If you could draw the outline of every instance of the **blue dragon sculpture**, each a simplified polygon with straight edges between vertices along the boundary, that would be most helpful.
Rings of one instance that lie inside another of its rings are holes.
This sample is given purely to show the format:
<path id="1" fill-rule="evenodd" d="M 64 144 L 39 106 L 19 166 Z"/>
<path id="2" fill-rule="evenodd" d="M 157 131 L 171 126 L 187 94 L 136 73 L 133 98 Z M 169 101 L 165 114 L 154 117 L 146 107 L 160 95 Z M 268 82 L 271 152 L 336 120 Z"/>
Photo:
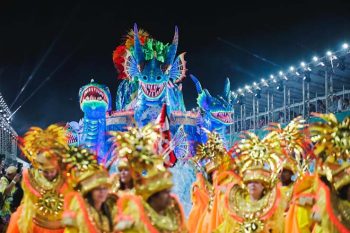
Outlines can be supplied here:
<path id="1" fill-rule="evenodd" d="M 203 89 L 199 81 L 195 76 L 191 75 L 191 77 L 195 84 L 198 94 L 197 103 L 202 113 L 202 117 L 199 122 L 201 126 L 210 131 L 216 131 L 220 135 L 221 139 L 225 142 L 227 141 L 225 137 L 226 133 L 227 127 L 234 123 L 232 118 L 233 112 L 233 107 L 231 99 L 230 86 L 230 82 L 227 77 L 224 88 L 223 97 L 221 96 L 213 97 L 207 89 Z M 201 133 L 202 141 L 205 142 L 206 140 L 206 133 Z"/>
<path id="2" fill-rule="evenodd" d="M 96 83 L 93 79 L 90 83 L 80 88 L 79 93 L 80 107 L 84 114 L 83 123 L 84 127 L 81 141 L 81 145 L 91 150 L 96 152 L 100 162 L 104 158 L 106 150 L 106 113 L 111 110 L 111 97 L 110 92 L 108 87 L 104 85 Z"/>
<path id="3" fill-rule="evenodd" d="M 111 96 L 108 88 L 93 81 L 81 88 L 79 92 L 80 106 L 84 114 L 82 136 L 77 139 L 76 134 L 72 128 L 70 137 L 72 142 L 84 146 L 97 152 L 100 162 L 108 162 L 110 145 L 108 141 L 107 131 L 123 131 L 129 126 L 143 127 L 150 122 L 155 122 L 161 112 L 162 106 L 166 104 L 166 113 L 169 125 L 171 145 L 178 160 L 170 169 L 174 174 L 174 191 L 179 197 L 184 206 L 185 212 L 189 213 L 191 208 L 190 191 L 191 184 L 195 179 L 195 171 L 193 167 L 187 160 L 190 156 L 196 154 L 196 144 L 206 142 L 206 133 L 204 129 L 211 131 L 216 131 L 224 139 L 226 128 L 233 123 L 231 116 L 233 112 L 230 97 L 230 84 L 227 79 L 223 96 L 212 97 L 207 90 L 202 88 L 197 78 L 192 75 L 192 79 L 195 83 L 198 94 L 197 102 L 200 110 L 186 111 L 182 93 L 182 81 L 186 75 L 186 63 L 184 59 L 185 52 L 176 57 L 179 37 L 177 27 L 171 44 L 165 44 L 150 37 L 148 33 L 138 29 L 136 23 L 123 43 L 117 47 L 113 54 L 113 62 L 119 73 L 119 78 L 123 79 L 117 88 L 116 99 L 116 111 L 111 111 Z"/>
<path id="4" fill-rule="evenodd" d="M 176 53 L 178 44 L 178 30 L 176 26 L 175 33 L 172 44 L 165 44 L 150 37 L 146 34 L 143 38 L 142 43 L 139 37 L 140 33 L 135 23 L 133 31 L 129 34 L 129 38 L 125 44 L 129 44 L 132 40 L 132 45 L 128 47 L 123 45 L 125 49 L 119 60 L 123 64 L 116 64 L 116 68 L 121 66 L 126 78 L 118 87 L 116 110 L 125 110 L 134 109 L 134 117 L 138 126 L 143 126 L 150 122 L 155 120 L 160 112 L 164 102 L 167 106 L 169 116 L 172 111 L 185 111 L 185 107 L 182 94 L 180 81 L 185 78 L 186 64 L 184 58 L 185 52 L 176 57 Z M 116 51 L 119 51 L 118 46 Z"/>

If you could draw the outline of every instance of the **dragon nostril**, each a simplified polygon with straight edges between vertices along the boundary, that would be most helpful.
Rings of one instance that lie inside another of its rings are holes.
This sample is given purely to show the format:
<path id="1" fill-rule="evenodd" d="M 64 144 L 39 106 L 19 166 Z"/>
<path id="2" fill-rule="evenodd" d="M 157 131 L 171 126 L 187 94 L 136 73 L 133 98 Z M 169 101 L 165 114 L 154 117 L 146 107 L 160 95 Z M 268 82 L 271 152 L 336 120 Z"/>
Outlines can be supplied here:
<path id="1" fill-rule="evenodd" d="M 157 76 L 156 79 L 157 81 L 161 80 L 161 76 Z"/>
<path id="2" fill-rule="evenodd" d="M 147 76 L 143 76 L 143 80 L 147 80 L 148 79 Z"/>

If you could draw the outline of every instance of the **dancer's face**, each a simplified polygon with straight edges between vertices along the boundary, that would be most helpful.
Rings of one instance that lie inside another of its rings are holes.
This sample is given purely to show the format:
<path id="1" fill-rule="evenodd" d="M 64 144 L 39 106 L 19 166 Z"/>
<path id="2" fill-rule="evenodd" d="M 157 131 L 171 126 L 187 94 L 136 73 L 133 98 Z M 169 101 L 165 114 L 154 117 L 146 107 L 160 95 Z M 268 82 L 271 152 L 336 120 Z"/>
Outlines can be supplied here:
<path id="1" fill-rule="evenodd" d="M 96 203 L 101 203 L 105 202 L 108 196 L 109 191 L 108 188 L 104 186 L 101 186 L 92 190 L 92 198 L 95 204 Z"/>
<path id="2" fill-rule="evenodd" d="M 292 181 L 293 172 L 289 170 L 285 169 L 283 169 L 281 175 L 281 181 L 283 185 L 289 185 Z"/>
<path id="3" fill-rule="evenodd" d="M 56 168 L 46 169 L 42 171 L 43 175 L 48 181 L 52 181 L 58 176 L 59 170 L 58 165 Z"/>
<path id="4" fill-rule="evenodd" d="M 120 171 L 120 181 L 125 184 L 125 183 L 129 183 L 131 181 L 131 177 L 130 170 L 127 168 L 121 168 Z"/>
<path id="5" fill-rule="evenodd" d="M 260 198 L 264 195 L 263 194 L 264 187 L 262 183 L 257 181 L 252 181 L 254 182 L 249 182 L 247 185 L 249 195 L 254 199 L 257 200 L 262 199 Z"/>

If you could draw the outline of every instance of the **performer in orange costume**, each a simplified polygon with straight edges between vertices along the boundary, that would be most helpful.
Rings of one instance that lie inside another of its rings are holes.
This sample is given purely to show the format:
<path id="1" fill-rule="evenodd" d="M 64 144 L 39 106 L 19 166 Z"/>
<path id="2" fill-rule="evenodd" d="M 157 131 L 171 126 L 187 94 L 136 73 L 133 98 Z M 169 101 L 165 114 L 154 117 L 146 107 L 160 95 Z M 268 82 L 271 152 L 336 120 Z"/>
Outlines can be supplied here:
<path id="1" fill-rule="evenodd" d="M 226 193 L 225 208 L 226 212 L 224 222 L 213 232 L 218 233 L 245 232 L 255 232 L 278 233 L 283 232 L 283 216 L 284 208 L 283 199 L 281 199 L 280 190 L 276 184 L 278 169 L 280 165 L 282 155 L 278 141 L 274 140 L 272 132 L 261 141 L 254 133 L 247 132 L 246 137 L 237 144 L 235 150 L 237 157 L 235 158 L 243 183 L 240 184 L 234 183 L 230 185 Z"/>
<path id="2" fill-rule="evenodd" d="M 135 128 L 131 128 L 126 132 L 117 132 L 115 135 L 115 141 L 118 146 L 118 156 L 127 158 L 134 182 L 136 195 L 130 193 L 121 196 L 118 202 L 118 210 L 120 214 L 116 222 L 116 228 L 117 232 L 129 233 L 133 232 L 146 233 L 158 233 L 162 232 L 177 233 L 187 232 L 182 208 L 176 197 L 169 193 L 173 185 L 172 175 L 164 165 L 164 159 L 156 153 L 155 146 L 160 135 L 157 126 L 148 125 L 141 129 Z"/>
<path id="3" fill-rule="evenodd" d="M 303 177 L 305 174 L 309 174 L 309 164 L 313 156 L 311 149 L 312 145 L 310 135 L 307 124 L 305 124 L 305 120 L 300 116 L 291 121 L 288 125 L 283 128 L 280 124 L 272 123 L 268 129 L 271 131 L 271 139 L 279 143 L 281 148 L 286 156 L 282 164 L 282 169 L 280 175 L 280 183 L 282 197 L 284 198 L 286 206 L 285 208 L 288 212 L 292 198 L 294 186 L 294 182 L 291 177 L 294 176 L 296 180 Z M 293 195 L 300 195 L 304 188 L 299 181 L 297 190 L 298 194 Z M 297 218 L 296 216 L 293 217 Z"/>
<path id="4" fill-rule="evenodd" d="M 193 184 L 192 193 L 193 206 L 188 219 L 188 227 L 191 232 L 203 233 L 207 232 L 210 233 L 218 227 L 223 220 L 223 212 L 224 196 L 228 184 L 234 181 L 238 182 L 240 178 L 228 169 L 231 167 L 231 160 L 218 134 L 214 133 L 208 133 L 208 141 L 203 145 L 199 145 L 197 149 L 197 153 L 193 160 L 199 170 L 202 171 L 197 174 L 197 181 Z"/>
<path id="5" fill-rule="evenodd" d="M 15 213 L 12 215 L 9 227 L 7 232 L 12 233 L 25 233 L 38 232 L 43 233 L 47 232 L 52 233 L 60 233 L 65 230 L 61 222 L 63 211 L 64 196 L 70 191 L 66 182 L 65 177 L 62 171 L 62 155 L 67 153 L 68 147 L 65 128 L 55 125 L 50 125 L 46 130 L 36 127 L 32 127 L 25 135 L 20 146 L 22 151 L 32 164 L 33 168 L 24 171 L 23 174 L 22 184 L 24 195 L 22 203 Z"/>
<path id="6" fill-rule="evenodd" d="M 74 191 L 65 196 L 65 210 L 62 223 L 66 226 L 64 233 L 105 233 L 114 231 L 114 219 L 116 215 L 116 202 L 109 202 L 109 190 L 111 185 L 108 172 L 103 166 L 98 164 L 95 155 L 82 148 L 72 148 L 69 155 L 63 159 L 67 164 L 67 169 L 69 176 L 69 180 L 72 185 L 77 191 Z"/>

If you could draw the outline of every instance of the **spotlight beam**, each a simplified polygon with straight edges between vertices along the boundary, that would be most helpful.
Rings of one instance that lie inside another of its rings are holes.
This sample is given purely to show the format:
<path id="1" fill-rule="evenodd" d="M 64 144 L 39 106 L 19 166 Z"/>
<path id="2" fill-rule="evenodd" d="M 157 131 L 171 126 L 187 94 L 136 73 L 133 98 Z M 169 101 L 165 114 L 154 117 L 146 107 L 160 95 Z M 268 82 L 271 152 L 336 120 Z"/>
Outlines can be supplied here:
<path id="1" fill-rule="evenodd" d="M 10 109 L 11 109 L 17 101 L 29 83 L 31 81 L 46 59 L 47 57 L 55 46 L 57 42 L 61 37 L 63 33 L 73 17 L 73 12 L 74 14 L 77 8 L 74 8 L 67 20 L 65 22 L 62 28 L 58 34 L 56 36 L 44 54 L 36 65 L 31 73 L 28 78 L 25 84 L 24 84 L 12 103 L 11 102 Z"/>
<path id="2" fill-rule="evenodd" d="M 233 43 L 219 37 L 217 39 L 227 45 L 236 49 L 240 51 L 248 54 L 254 57 L 255 58 L 260 60 L 264 62 L 279 68 L 282 66 L 268 59 L 258 55 L 252 52 L 237 45 Z"/>
<path id="3" fill-rule="evenodd" d="M 69 59 L 78 49 L 76 49 L 63 59 L 61 63 L 52 71 L 38 87 L 30 94 L 14 112 L 10 115 L 9 119 L 11 119 L 17 111 L 21 109 L 25 103 L 29 101 L 40 89 L 40 88 L 44 86 L 44 84 L 50 80 L 54 75 Z"/>

